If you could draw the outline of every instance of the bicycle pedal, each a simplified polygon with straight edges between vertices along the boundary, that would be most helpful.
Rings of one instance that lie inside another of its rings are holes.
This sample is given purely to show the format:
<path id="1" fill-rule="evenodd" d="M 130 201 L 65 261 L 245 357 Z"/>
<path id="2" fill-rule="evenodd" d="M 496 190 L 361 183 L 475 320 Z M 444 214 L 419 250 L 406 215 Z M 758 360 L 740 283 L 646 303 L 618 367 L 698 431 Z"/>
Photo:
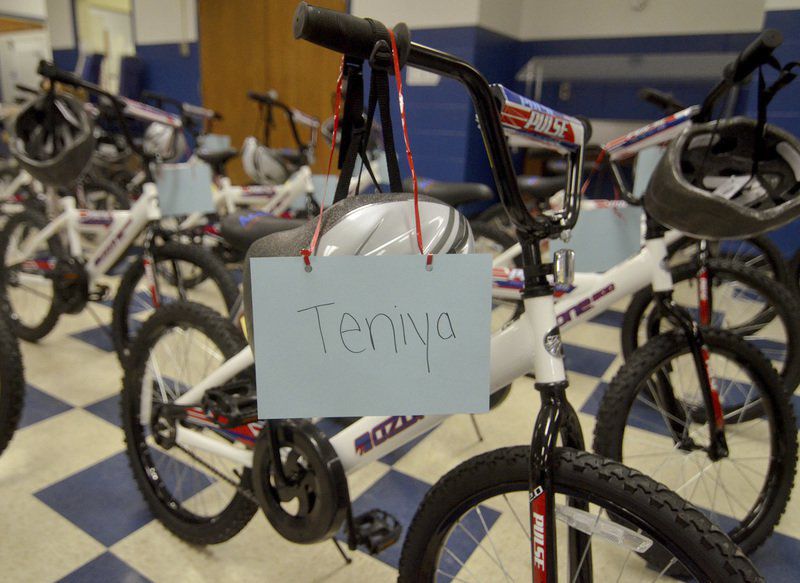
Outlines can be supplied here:
<path id="1" fill-rule="evenodd" d="M 252 384 L 246 381 L 239 381 L 230 383 L 207 391 L 204 395 L 201 404 L 204 410 L 210 414 L 221 427 L 232 428 L 257 421 L 257 403 Z"/>
<path id="2" fill-rule="evenodd" d="M 110 287 L 105 285 L 98 284 L 94 290 L 90 291 L 88 297 L 89 301 L 96 302 L 100 302 L 104 301 L 110 297 Z"/>
<path id="3" fill-rule="evenodd" d="M 372 555 L 378 554 L 398 541 L 402 532 L 402 527 L 397 519 L 387 512 L 377 509 L 373 509 L 369 511 L 354 517 L 353 522 L 357 546 L 363 547 Z"/>

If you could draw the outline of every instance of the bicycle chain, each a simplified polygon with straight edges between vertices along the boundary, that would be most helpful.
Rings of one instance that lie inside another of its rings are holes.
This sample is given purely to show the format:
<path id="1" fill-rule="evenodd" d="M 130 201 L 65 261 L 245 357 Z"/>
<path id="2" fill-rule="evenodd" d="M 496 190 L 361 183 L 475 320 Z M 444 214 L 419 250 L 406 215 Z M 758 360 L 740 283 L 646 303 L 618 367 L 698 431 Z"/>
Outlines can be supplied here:
<path id="1" fill-rule="evenodd" d="M 260 507 L 259 503 L 252 491 L 238 484 L 205 461 L 178 443 L 175 443 L 174 446 L 199 463 L 210 471 L 219 478 L 233 486 L 236 490 L 244 496 L 251 502 Z"/>

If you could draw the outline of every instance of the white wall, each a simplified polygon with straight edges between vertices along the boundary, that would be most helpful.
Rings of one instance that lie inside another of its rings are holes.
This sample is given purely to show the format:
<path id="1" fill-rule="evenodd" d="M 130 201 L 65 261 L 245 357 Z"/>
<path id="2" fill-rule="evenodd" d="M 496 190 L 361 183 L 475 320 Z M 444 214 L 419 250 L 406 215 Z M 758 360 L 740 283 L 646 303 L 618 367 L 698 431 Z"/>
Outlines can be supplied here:
<path id="1" fill-rule="evenodd" d="M 73 25 L 73 12 L 71 0 L 47 0 L 46 4 L 47 16 L 47 21 L 50 38 L 50 42 L 53 50 L 75 49 L 76 43 L 75 35 Z"/>
<path id="2" fill-rule="evenodd" d="M 765 11 L 787 10 L 791 10 L 800 9 L 800 0 L 766 0 Z"/>
<path id="3" fill-rule="evenodd" d="M 137 0 L 133 3 L 136 43 L 141 45 L 158 44 L 172 44 L 184 42 L 196 42 L 198 38 L 197 23 L 196 0 Z M 257 38 L 252 42 L 258 42 Z"/>
<path id="4" fill-rule="evenodd" d="M 413 28 L 431 28 L 469 26 L 478 26 L 480 16 L 481 0 L 351 0 L 351 14 L 362 17 L 368 17 L 378 20 L 391 27 L 400 22 L 405 22 L 413 32 Z M 502 4 L 509 0 L 495 0 L 494 4 Z"/>
<path id="5" fill-rule="evenodd" d="M 583 0 L 538 0 L 524 3 L 517 36 L 526 40 L 544 39 L 622 37 L 747 32 L 760 30 L 763 23 L 764 0 L 605 0 L 598 2 Z"/>
<path id="6" fill-rule="evenodd" d="M 0 14 L 11 16 L 16 16 L 33 19 L 44 20 L 46 16 L 45 0 L 0 0 Z"/>
<path id="7" fill-rule="evenodd" d="M 763 20 L 765 0 L 462 0 L 353 0 L 351 4 L 352 13 L 358 16 L 375 18 L 390 26 L 401 21 L 406 22 L 411 29 L 465 26 L 481 26 L 522 40 L 617 37 L 748 32 L 760 30 Z M 800 4 L 800 0 L 766 0 L 771 4 Z"/>

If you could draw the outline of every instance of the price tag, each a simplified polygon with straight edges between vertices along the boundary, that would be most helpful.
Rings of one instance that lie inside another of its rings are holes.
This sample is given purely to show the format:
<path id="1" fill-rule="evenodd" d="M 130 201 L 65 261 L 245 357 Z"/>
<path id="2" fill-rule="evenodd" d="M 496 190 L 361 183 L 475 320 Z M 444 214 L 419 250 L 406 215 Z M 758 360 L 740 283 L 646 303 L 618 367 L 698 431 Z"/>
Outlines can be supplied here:
<path id="1" fill-rule="evenodd" d="M 159 194 L 159 205 L 164 216 L 187 215 L 194 213 L 206 214 L 214 211 L 213 195 L 211 190 L 212 178 L 211 168 L 203 162 L 196 160 L 184 163 L 161 164 L 157 170 L 156 182 Z"/>
<path id="2" fill-rule="evenodd" d="M 487 255 L 435 255 L 431 270 L 426 270 L 426 257 L 421 255 L 312 257 L 313 270 L 307 272 L 300 258 L 252 258 L 250 263 L 258 407 L 259 418 L 289 418 L 470 413 L 486 412 L 489 407 L 489 365 L 491 298 L 491 257 Z"/>

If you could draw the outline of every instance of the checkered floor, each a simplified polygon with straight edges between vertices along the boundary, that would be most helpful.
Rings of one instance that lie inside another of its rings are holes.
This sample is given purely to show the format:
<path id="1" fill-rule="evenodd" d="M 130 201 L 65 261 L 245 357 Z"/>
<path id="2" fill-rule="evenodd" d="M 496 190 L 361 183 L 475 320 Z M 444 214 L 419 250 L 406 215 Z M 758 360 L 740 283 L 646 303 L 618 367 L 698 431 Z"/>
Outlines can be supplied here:
<path id="1" fill-rule="evenodd" d="M 85 312 L 78 316 L 64 316 L 55 330 L 39 344 L 22 344 L 28 389 L 22 425 L 0 461 L 0 564 L 10 581 L 176 581 L 255 578 L 271 581 L 387 581 L 395 579 L 401 544 L 395 545 L 374 558 L 361 552 L 349 553 L 354 561 L 347 566 L 331 542 L 307 548 L 284 541 L 273 531 L 259 512 L 244 531 L 225 544 L 201 549 L 181 542 L 153 520 L 133 482 L 123 447 L 117 401 L 122 373 L 104 330 Z M 539 400 L 529 379 L 518 379 L 508 400 L 491 413 L 477 418 L 484 440 L 480 442 L 468 416 L 454 416 L 433 431 L 353 475 L 349 481 L 356 511 L 380 507 L 407 524 L 424 493 L 444 472 L 475 454 L 501 446 L 528 442 Z M 591 435 L 600 394 L 620 363 L 618 333 L 622 312 L 614 309 L 565 334 L 567 360 L 571 384 L 569 396 L 580 415 L 587 436 Z M 795 495 L 779 528 L 753 558 L 769 581 L 797 581 L 796 557 L 800 554 L 800 497 Z M 101 321 L 109 322 L 111 314 L 107 305 L 94 306 Z"/>

